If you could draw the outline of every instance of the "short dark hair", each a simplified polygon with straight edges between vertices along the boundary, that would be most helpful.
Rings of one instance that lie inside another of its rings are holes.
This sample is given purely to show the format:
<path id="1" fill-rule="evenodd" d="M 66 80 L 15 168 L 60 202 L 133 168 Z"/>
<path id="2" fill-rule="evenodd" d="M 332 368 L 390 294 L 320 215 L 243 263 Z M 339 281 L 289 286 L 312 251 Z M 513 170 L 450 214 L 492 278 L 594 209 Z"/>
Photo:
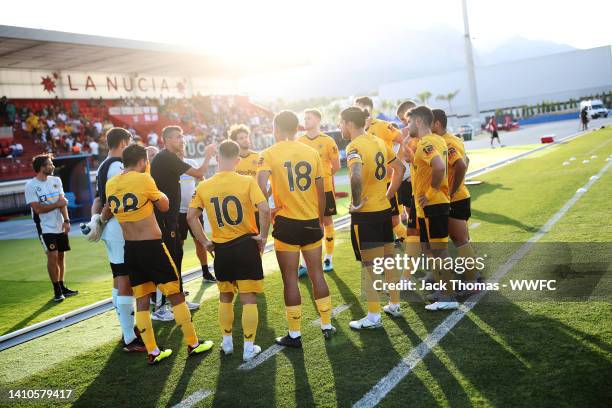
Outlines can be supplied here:
<path id="1" fill-rule="evenodd" d="M 322 119 L 322 115 L 320 111 L 317 109 L 311 108 L 305 110 L 304 114 L 310 114 L 315 116 L 319 118 L 320 119 Z"/>
<path id="2" fill-rule="evenodd" d="M 244 124 L 234 124 L 229 128 L 228 135 L 229 139 L 236 141 L 239 133 L 245 133 L 248 135 L 250 134 L 250 130 L 248 126 Z"/>
<path id="3" fill-rule="evenodd" d="M 413 119 L 417 117 L 421 118 L 427 126 L 431 126 L 433 122 L 433 114 L 430 108 L 424 105 L 420 105 L 414 108 L 413 108 L 408 111 L 408 115 Z"/>
<path id="4" fill-rule="evenodd" d="M 440 123 L 445 130 L 447 126 L 447 116 L 444 110 L 440 109 L 434 109 L 432 110 L 433 118 L 433 123 L 437 122 L 441 122 Z"/>
<path id="5" fill-rule="evenodd" d="M 168 126 L 167 126 L 162 129 L 162 137 L 165 141 L 169 136 L 171 132 L 177 131 L 182 134 L 183 133 L 183 129 L 180 126 L 176 125 L 170 125 Z"/>
<path id="6" fill-rule="evenodd" d="M 240 148 L 237 142 L 233 140 L 225 140 L 220 143 L 218 148 L 219 154 L 222 158 L 227 159 L 232 159 L 237 157 L 239 153 Z"/>
<path id="7" fill-rule="evenodd" d="M 291 133 L 295 134 L 297 131 L 299 123 L 299 119 L 295 113 L 291 111 L 286 110 L 278 113 L 274 118 L 274 126 L 284 133 Z"/>
<path id="8" fill-rule="evenodd" d="M 396 116 L 401 119 L 403 115 L 402 114 L 413 108 L 417 106 L 417 105 L 414 101 L 410 100 L 408 100 L 401 102 L 398 106 L 396 112 Z"/>
<path id="9" fill-rule="evenodd" d="M 41 168 L 45 165 L 48 160 L 52 162 L 53 156 L 50 154 L 44 153 L 46 154 L 40 154 L 34 157 L 33 156 L 32 162 L 33 170 L 37 173 L 39 172 Z"/>
<path id="10" fill-rule="evenodd" d="M 127 129 L 119 127 L 113 127 L 107 132 L 106 136 L 108 147 L 111 149 L 117 148 L 119 146 L 120 142 L 124 140 L 129 143 L 131 141 L 132 137 L 131 133 Z"/>
<path id="11" fill-rule="evenodd" d="M 340 114 L 342 120 L 346 122 L 350 122 L 359 128 L 365 127 L 366 120 L 369 116 L 369 112 L 360 108 L 356 107 L 348 107 L 343 110 Z"/>
<path id="12" fill-rule="evenodd" d="M 122 160 L 124 167 L 128 167 L 136 165 L 139 161 L 143 159 L 147 160 L 147 152 L 145 147 L 135 144 L 134 144 L 125 148 L 122 154 Z"/>
<path id="13" fill-rule="evenodd" d="M 357 97 L 354 102 L 356 104 L 367 106 L 370 108 L 370 113 L 374 106 L 373 104 L 373 100 L 370 97 L 366 96 L 360 96 L 362 97 Z"/>

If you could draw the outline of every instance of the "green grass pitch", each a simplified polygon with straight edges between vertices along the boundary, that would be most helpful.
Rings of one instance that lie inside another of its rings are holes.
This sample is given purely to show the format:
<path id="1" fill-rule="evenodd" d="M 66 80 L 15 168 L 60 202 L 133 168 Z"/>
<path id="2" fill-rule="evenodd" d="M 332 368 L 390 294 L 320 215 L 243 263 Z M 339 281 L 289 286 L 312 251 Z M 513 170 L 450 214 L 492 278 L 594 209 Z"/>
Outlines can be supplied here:
<path id="1" fill-rule="evenodd" d="M 74 406 L 172 406 L 200 389 L 214 392 L 197 406 L 350 406 L 367 392 L 449 314 L 425 312 L 421 303 L 404 303 L 404 317 L 396 319 L 384 318 L 384 329 L 362 333 L 349 330 L 348 322 L 366 313 L 359 294 L 360 266 L 354 261 L 347 231 L 339 232 L 334 260 L 335 271 L 327 275 L 334 305 L 352 305 L 336 317 L 337 337 L 325 343 L 317 327 L 310 324 L 317 316 L 308 281 L 302 279 L 304 351 L 284 350 L 251 371 L 237 371 L 241 361 L 240 306 L 236 306 L 235 339 L 236 355 L 222 358 L 216 350 L 205 357 L 188 359 L 180 331 L 171 323 L 154 323 L 159 343 L 175 349 L 175 355 L 158 367 L 147 367 L 143 355 L 126 355 L 118 346 L 120 336 L 114 313 L 109 313 L 0 353 L 0 388 L 69 388 L 75 390 Z M 405 379 L 382 400 L 381 406 L 605 406 L 612 397 L 612 305 L 607 302 L 480 302 Z M 471 188 L 473 212 L 471 236 L 474 242 L 525 242 L 605 164 L 604 160 L 612 154 L 612 129 L 601 130 L 554 147 L 478 177 L 485 183 Z M 79 270 L 77 287 L 84 293 L 55 307 L 47 304 L 49 290 L 40 249 L 29 240 L 1 242 L 0 253 L 4 262 L 0 275 L 5 299 L 0 305 L 0 332 L 4 333 L 108 296 L 109 288 L 104 247 L 74 239 L 67 273 Z M 612 242 L 609 201 L 612 194 L 612 173 L 605 173 L 541 241 L 551 242 Z M 259 299 L 260 324 L 256 341 L 264 350 L 286 331 L 281 281 L 273 253 L 264 257 L 266 272 L 266 294 Z M 195 300 L 203 301 L 201 309 L 192 315 L 199 335 L 219 342 L 215 287 L 194 282 L 187 285 Z M 529 255 L 510 272 L 510 276 L 530 275 Z M 196 266 L 194 255 L 190 253 L 185 266 Z M 567 167 L 561 164 L 572 156 L 578 158 Z M 587 164 L 581 162 L 592 155 L 598 155 Z"/>

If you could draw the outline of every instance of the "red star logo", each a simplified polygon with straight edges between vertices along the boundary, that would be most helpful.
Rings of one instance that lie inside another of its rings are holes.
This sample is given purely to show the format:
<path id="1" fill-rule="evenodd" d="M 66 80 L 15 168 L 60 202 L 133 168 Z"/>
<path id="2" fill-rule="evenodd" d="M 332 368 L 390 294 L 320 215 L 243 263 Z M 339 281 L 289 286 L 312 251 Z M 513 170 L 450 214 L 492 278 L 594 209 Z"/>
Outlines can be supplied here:
<path id="1" fill-rule="evenodd" d="M 42 80 L 40 84 L 43 85 L 44 90 L 48 92 L 49 93 L 55 93 L 55 89 L 56 85 L 54 80 L 49 76 L 45 76 L 47 77 L 41 77 Z"/>
<path id="2" fill-rule="evenodd" d="M 177 82 L 176 86 L 178 91 L 181 93 L 184 93 L 185 91 L 185 85 L 181 82 Z"/>

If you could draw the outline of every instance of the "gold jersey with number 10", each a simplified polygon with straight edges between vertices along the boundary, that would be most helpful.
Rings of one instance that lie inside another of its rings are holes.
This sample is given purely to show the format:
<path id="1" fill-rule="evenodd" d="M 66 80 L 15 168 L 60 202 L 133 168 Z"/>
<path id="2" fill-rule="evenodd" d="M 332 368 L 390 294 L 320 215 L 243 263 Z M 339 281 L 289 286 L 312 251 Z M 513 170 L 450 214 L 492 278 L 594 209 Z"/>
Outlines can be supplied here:
<path id="1" fill-rule="evenodd" d="M 200 182 L 189 206 L 191 208 L 198 208 L 205 211 L 212 229 L 212 241 L 216 243 L 224 243 L 248 234 L 258 234 L 255 217 L 255 207 L 266 199 L 253 177 L 238 174 L 233 171 L 222 171 L 208 179 Z"/>

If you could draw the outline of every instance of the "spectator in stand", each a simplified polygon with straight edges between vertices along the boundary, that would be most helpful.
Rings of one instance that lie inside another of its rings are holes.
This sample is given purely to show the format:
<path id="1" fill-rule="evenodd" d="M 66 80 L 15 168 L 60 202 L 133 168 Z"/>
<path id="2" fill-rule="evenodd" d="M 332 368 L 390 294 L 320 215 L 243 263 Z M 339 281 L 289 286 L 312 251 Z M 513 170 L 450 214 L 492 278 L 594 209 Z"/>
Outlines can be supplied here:
<path id="1" fill-rule="evenodd" d="M 157 147 L 158 145 L 158 141 L 159 137 L 155 131 L 153 130 L 151 130 L 147 137 L 147 143 L 149 146 L 153 146 Z"/>
<path id="2" fill-rule="evenodd" d="M 0 125 L 2 125 L 6 122 L 7 118 L 7 110 L 6 110 L 8 103 L 7 97 L 3 95 L 1 99 L 0 97 Z"/>
<path id="3" fill-rule="evenodd" d="M 93 159 L 94 161 L 94 165 L 97 165 L 99 158 L 99 145 L 94 139 L 90 138 L 89 144 L 89 148 Z"/>
<path id="4" fill-rule="evenodd" d="M 96 120 L 93 124 L 93 126 L 97 133 L 97 137 L 101 136 L 103 133 L 103 128 L 102 123 L 98 120 Z"/>
<path id="5" fill-rule="evenodd" d="M 82 144 L 78 141 L 73 145 L 71 150 L 72 154 L 80 154 L 82 151 Z"/>
<path id="6" fill-rule="evenodd" d="M 60 111 L 57 115 L 57 119 L 60 121 L 65 123 L 67 120 L 67 116 L 64 110 L 60 110 Z"/>
<path id="7" fill-rule="evenodd" d="M 77 117 L 79 114 L 79 105 L 77 101 L 75 100 L 73 100 L 71 104 L 71 113 L 73 117 Z"/>
<path id="8" fill-rule="evenodd" d="M 22 156 L 23 154 L 24 149 L 22 144 L 14 141 L 11 145 L 10 147 L 11 151 L 11 154 L 14 158 Z"/>
<path id="9" fill-rule="evenodd" d="M 39 124 L 39 117 L 32 111 L 30 111 L 27 118 L 25 122 L 26 126 L 26 129 L 25 129 L 28 133 L 34 137 L 37 135 L 38 128 Z"/>
<path id="10" fill-rule="evenodd" d="M 6 121 L 5 123 L 10 126 L 13 126 L 15 122 L 16 116 L 16 106 L 12 103 L 9 101 L 6 106 Z"/>

